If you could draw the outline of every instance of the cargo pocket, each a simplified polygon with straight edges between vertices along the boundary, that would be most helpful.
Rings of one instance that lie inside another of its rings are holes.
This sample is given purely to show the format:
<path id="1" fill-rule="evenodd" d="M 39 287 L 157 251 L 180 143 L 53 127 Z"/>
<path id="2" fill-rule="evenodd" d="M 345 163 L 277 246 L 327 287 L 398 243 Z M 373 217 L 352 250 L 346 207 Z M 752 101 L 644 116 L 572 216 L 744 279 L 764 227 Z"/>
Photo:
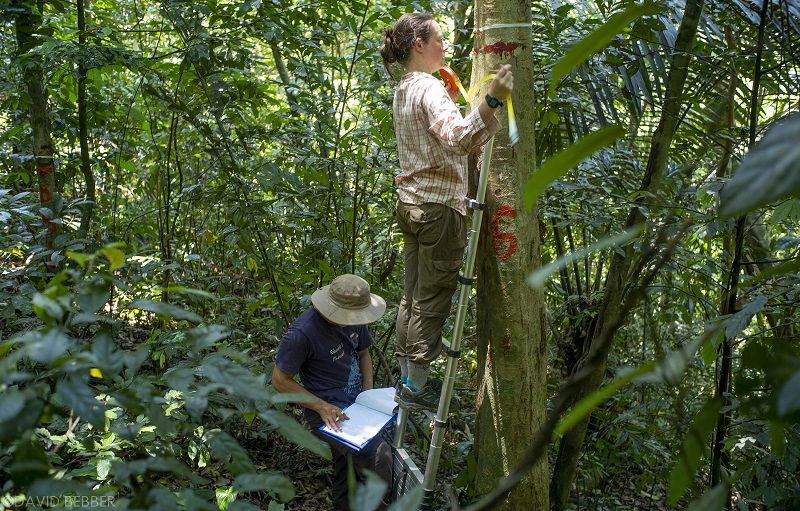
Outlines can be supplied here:
<path id="1" fill-rule="evenodd" d="M 416 206 L 409 210 L 410 214 L 412 220 L 419 223 L 431 223 L 439 221 L 443 215 L 443 208 L 447 207 L 434 203 L 426 203 Z"/>
<path id="2" fill-rule="evenodd" d="M 436 283 L 438 287 L 446 289 L 451 289 L 455 290 L 457 286 L 457 279 L 458 273 L 462 265 L 462 259 L 449 259 L 447 260 L 434 260 L 432 261 L 435 274 L 432 279 Z"/>

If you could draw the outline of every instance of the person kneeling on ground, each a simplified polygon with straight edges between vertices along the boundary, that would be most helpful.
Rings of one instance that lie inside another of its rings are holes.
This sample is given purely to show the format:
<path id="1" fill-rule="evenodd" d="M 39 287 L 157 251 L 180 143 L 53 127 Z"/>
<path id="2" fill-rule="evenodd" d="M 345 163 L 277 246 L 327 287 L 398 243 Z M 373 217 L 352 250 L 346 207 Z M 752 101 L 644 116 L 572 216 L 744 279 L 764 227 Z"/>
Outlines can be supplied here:
<path id="1" fill-rule="evenodd" d="M 379 435 L 359 452 L 319 432 L 319 428 L 323 423 L 335 430 L 341 430 L 340 422 L 348 419 L 342 410 L 354 402 L 359 393 L 373 388 L 373 369 L 369 349 L 373 340 L 366 326 L 383 316 L 386 306 L 384 299 L 370 292 L 369 284 L 357 275 L 343 274 L 312 294 L 311 300 L 313 306 L 304 312 L 288 329 L 281 340 L 272 375 L 272 385 L 278 392 L 307 394 L 310 401 L 302 403 L 307 423 L 313 433 L 330 445 L 333 457 L 332 496 L 335 511 L 349 510 L 347 475 L 349 457 L 360 480 L 364 480 L 360 470 L 367 469 L 374 471 L 391 487 L 392 456 L 390 444 Z M 297 373 L 300 377 L 300 384 L 293 379 Z"/>

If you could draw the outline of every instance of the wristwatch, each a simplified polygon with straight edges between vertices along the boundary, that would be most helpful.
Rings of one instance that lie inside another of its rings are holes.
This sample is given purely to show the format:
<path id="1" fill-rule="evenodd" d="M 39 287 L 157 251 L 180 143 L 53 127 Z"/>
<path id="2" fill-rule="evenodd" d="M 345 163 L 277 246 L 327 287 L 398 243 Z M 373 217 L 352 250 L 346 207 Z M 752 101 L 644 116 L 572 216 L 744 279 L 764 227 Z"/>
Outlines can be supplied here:
<path id="1" fill-rule="evenodd" d="M 497 98 L 489 94 L 486 94 L 485 99 L 486 102 L 489 107 L 493 109 L 504 106 L 504 102 L 503 102 Z"/>

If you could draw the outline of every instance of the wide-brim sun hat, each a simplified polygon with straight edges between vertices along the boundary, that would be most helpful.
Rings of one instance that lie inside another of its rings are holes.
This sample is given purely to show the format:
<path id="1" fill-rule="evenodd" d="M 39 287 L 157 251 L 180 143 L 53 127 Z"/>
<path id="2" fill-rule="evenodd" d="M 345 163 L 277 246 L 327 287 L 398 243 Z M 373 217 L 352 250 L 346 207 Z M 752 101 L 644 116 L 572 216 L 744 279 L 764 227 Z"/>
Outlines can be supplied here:
<path id="1" fill-rule="evenodd" d="M 350 274 L 343 274 L 334 279 L 331 283 L 319 289 L 312 294 L 311 301 L 315 309 L 326 319 L 332 323 L 345 326 L 354 325 L 364 325 L 374 322 L 382 316 L 386 308 L 386 304 L 383 298 L 370 292 L 370 285 L 359 276 Z"/>

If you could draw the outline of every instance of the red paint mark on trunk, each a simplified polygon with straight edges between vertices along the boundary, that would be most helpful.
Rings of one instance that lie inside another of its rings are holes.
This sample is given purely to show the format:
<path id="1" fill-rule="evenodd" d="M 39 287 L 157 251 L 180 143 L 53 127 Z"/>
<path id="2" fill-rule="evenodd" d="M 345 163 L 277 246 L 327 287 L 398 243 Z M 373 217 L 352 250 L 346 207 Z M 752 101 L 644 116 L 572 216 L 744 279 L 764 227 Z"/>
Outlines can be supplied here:
<path id="1" fill-rule="evenodd" d="M 492 244 L 494 255 L 501 261 L 505 261 L 509 259 L 516 253 L 518 242 L 516 236 L 511 233 L 501 231 L 501 222 L 504 218 L 515 219 L 517 215 L 516 210 L 509 205 L 499 207 L 492 217 L 492 231 L 493 235 Z"/>
<path id="2" fill-rule="evenodd" d="M 474 53 L 497 54 L 504 58 L 512 56 L 514 51 L 518 48 L 524 47 L 522 44 L 509 42 L 497 42 L 492 44 L 476 48 Z"/>
<path id="3" fill-rule="evenodd" d="M 53 199 L 52 192 L 47 185 L 50 176 L 53 172 L 52 166 L 42 165 L 37 168 L 40 177 L 39 181 L 40 203 L 42 205 L 50 205 Z"/>
<path id="4" fill-rule="evenodd" d="M 41 165 L 37 167 L 37 172 L 39 176 L 39 182 L 40 204 L 44 207 L 52 208 L 53 198 L 53 191 L 49 186 L 53 172 L 52 166 L 46 165 Z M 57 226 L 52 220 L 52 218 L 44 214 L 40 214 L 43 223 L 47 226 L 48 233 L 47 242 L 48 249 L 53 247 L 53 240 L 57 232 Z M 49 263 L 47 267 L 52 267 Z"/>

